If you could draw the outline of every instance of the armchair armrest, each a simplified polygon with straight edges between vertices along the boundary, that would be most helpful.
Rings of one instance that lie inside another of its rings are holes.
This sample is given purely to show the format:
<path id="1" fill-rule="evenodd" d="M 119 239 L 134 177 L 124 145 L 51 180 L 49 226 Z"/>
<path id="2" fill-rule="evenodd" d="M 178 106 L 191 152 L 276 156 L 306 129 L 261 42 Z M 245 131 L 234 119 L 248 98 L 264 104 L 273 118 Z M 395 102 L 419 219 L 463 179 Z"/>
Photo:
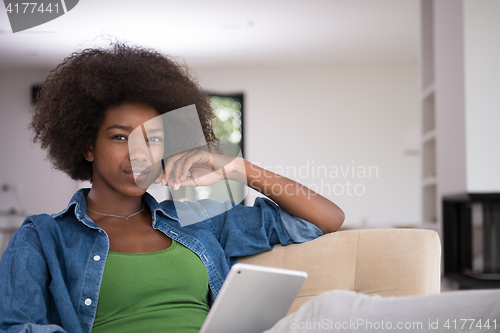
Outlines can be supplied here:
<path id="1" fill-rule="evenodd" d="M 277 245 L 270 251 L 255 255 L 240 258 L 239 262 L 258 265 L 306 271 L 308 278 L 288 313 L 296 311 L 306 301 L 324 292 L 335 289 L 349 290 L 370 295 L 375 294 L 382 296 L 405 296 L 440 293 L 440 269 L 441 245 L 437 231 L 420 229 L 367 229 L 342 231 L 327 234 L 309 242 L 285 246 Z"/>

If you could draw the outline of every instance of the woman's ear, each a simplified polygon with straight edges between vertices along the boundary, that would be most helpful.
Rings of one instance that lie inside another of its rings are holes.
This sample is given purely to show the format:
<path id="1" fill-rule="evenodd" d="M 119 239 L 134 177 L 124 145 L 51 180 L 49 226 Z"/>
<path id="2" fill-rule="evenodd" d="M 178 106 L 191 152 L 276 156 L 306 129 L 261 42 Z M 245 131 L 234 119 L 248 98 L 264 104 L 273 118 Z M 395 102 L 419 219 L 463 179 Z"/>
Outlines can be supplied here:
<path id="1" fill-rule="evenodd" d="M 94 157 L 93 148 L 91 145 L 86 151 L 82 152 L 84 157 L 87 161 L 92 162 L 94 161 Z"/>

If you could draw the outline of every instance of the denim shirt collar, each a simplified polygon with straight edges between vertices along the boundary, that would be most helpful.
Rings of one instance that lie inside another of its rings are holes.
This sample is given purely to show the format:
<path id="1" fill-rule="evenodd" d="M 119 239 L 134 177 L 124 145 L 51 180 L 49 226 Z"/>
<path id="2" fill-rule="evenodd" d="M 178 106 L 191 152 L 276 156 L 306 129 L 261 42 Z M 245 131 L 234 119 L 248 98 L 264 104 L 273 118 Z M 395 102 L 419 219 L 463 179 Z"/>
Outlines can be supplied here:
<path id="1" fill-rule="evenodd" d="M 71 212 L 74 212 L 77 219 L 88 227 L 94 229 L 101 229 L 87 216 L 87 209 L 86 198 L 91 188 L 82 188 L 75 193 L 69 202 L 67 207 L 59 213 L 51 215 L 54 218 L 59 217 Z M 179 223 L 179 219 L 174 204 L 172 200 L 167 200 L 159 204 L 153 196 L 146 191 L 141 198 L 145 206 L 149 208 L 153 217 L 152 225 L 156 228 L 157 222 L 157 214 L 160 213 L 169 218 Z"/>

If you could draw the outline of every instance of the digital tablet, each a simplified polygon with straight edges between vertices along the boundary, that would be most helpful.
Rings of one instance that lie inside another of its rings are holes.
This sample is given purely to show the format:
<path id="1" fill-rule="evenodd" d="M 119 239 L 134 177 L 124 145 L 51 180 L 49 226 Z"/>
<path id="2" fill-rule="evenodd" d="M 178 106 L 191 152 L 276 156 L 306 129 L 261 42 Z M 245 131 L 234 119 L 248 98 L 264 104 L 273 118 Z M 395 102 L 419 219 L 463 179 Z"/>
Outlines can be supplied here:
<path id="1" fill-rule="evenodd" d="M 244 264 L 235 264 L 231 269 L 199 333 L 261 333 L 270 328 L 286 315 L 307 277 L 307 272 Z"/>

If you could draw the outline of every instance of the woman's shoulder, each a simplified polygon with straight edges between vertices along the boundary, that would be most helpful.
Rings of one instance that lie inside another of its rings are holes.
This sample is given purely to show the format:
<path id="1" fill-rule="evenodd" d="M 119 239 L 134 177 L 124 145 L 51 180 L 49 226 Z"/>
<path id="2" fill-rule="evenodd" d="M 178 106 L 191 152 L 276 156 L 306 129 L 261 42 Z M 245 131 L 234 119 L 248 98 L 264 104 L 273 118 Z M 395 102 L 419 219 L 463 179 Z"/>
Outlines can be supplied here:
<path id="1" fill-rule="evenodd" d="M 93 234 L 91 230 L 82 225 L 75 217 L 71 218 L 71 216 L 54 214 L 35 214 L 27 217 L 20 227 L 13 235 L 9 244 L 10 249 L 25 249 L 31 251 L 35 251 L 47 256 L 58 253 L 65 250 L 69 247 L 85 243 L 92 243 L 91 241 L 98 233 Z"/>
<path id="2" fill-rule="evenodd" d="M 49 214 L 38 214 L 34 215 L 28 216 L 17 230 L 15 231 L 10 240 L 7 250 L 18 249 L 34 249 L 38 252 L 42 253 L 42 235 L 47 234 L 47 229 L 50 229 L 53 219 Z"/>
<path id="3" fill-rule="evenodd" d="M 53 216 L 48 214 L 43 213 L 45 214 L 37 214 L 26 217 L 24 221 L 20 227 L 19 230 L 30 229 L 35 229 L 46 228 L 51 226 L 55 224 L 56 222 Z"/>
<path id="4" fill-rule="evenodd" d="M 55 226 L 62 221 L 72 220 L 76 219 L 75 213 L 68 210 L 68 206 L 65 209 L 57 213 L 49 214 L 46 213 L 34 214 L 27 217 L 21 226 L 22 227 L 45 228 L 49 228 Z"/>
<path id="5" fill-rule="evenodd" d="M 22 235 L 28 235 L 35 234 L 41 238 L 52 238 L 66 235 L 67 234 L 78 233 L 78 229 L 82 229 L 74 211 L 73 211 L 67 207 L 60 212 L 52 214 L 43 213 L 27 216 L 17 232 Z"/>

